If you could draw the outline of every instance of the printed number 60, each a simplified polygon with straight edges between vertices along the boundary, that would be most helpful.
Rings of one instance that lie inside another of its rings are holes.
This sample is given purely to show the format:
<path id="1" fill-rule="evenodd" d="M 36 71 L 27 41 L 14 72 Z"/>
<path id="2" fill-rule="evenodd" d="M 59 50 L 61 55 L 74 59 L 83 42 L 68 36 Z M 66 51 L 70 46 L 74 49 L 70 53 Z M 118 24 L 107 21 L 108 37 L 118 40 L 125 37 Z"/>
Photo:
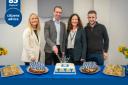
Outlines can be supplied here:
<path id="1" fill-rule="evenodd" d="M 18 0 L 9 0 L 9 3 L 18 3 Z"/>

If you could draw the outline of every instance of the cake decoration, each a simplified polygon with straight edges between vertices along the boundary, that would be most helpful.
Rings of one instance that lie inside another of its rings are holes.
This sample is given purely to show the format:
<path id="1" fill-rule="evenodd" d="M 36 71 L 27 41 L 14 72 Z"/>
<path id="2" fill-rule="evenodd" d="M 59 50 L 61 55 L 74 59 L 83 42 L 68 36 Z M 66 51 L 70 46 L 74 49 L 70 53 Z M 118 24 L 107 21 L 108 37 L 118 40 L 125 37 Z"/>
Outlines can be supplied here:
<path id="1" fill-rule="evenodd" d="M 43 63 L 39 62 L 31 62 L 29 67 L 28 68 L 28 72 L 35 74 L 40 74 L 47 73 L 48 72 L 48 68 L 46 67 L 45 66 Z"/>
<path id="2" fill-rule="evenodd" d="M 67 75 L 71 74 L 69 75 L 73 74 L 77 74 L 76 73 L 75 67 L 73 63 L 57 63 L 55 66 L 54 74 L 69 74 Z"/>
<path id="3" fill-rule="evenodd" d="M 95 73 L 99 71 L 99 67 L 96 63 L 91 61 L 92 62 L 84 62 L 82 66 L 81 65 L 80 70 L 82 73 L 86 73 L 91 74 Z"/>

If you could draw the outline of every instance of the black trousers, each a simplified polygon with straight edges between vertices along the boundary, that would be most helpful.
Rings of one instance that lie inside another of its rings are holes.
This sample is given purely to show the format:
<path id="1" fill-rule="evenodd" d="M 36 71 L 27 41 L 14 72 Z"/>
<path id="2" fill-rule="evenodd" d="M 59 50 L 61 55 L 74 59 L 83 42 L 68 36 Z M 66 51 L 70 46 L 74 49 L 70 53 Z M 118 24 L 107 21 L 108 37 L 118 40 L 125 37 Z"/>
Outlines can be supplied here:
<path id="1" fill-rule="evenodd" d="M 24 62 L 26 66 L 30 65 L 30 63 L 28 62 Z"/>
<path id="2" fill-rule="evenodd" d="M 54 52 L 50 53 L 45 52 L 45 64 L 48 65 L 55 65 L 55 64 L 60 62 L 57 56 Z M 58 45 L 57 44 L 58 52 L 59 56 L 62 57 L 62 54 L 60 50 L 60 46 Z"/>
<path id="3" fill-rule="evenodd" d="M 81 65 L 83 63 L 79 60 L 75 60 L 74 57 L 74 49 L 72 47 L 71 49 L 67 49 L 66 54 L 66 56 L 70 58 L 69 62 L 72 63 L 74 63 L 76 65 Z"/>

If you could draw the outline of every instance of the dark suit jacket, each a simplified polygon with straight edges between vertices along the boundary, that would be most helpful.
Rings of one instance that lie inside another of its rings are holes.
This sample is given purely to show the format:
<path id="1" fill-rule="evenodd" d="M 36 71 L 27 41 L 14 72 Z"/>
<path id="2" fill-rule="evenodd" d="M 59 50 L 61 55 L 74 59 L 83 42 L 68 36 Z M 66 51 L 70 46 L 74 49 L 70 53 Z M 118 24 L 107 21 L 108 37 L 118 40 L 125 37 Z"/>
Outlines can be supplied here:
<path id="1" fill-rule="evenodd" d="M 86 58 L 86 47 L 87 49 L 86 40 L 86 35 L 83 29 L 81 28 L 82 29 L 78 29 L 75 37 L 74 51 L 73 53 L 75 53 L 73 55 L 75 56 L 73 56 L 75 61 L 79 61 L 81 58 L 84 59 Z M 70 32 L 67 32 L 66 45 L 67 48 L 67 44 L 68 40 L 67 42 L 68 38 Z"/>
<path id="2" fill-rule="evenodd" d="M 53 20 L 48 20 L 50 21 L 45 22 L 44 30 L 44 34 L 46 43 L 44 49 L 44 51 L 48 53 L 52 53 L 54 51 L 52 50 L 53 46 L 57 45 L 56 44 L 57 34 L 54 22 Z M 65 45 L 66 35 L 66 31 L 65 24 L 62 22 L 60 22 L 60 46 L 61 52 L 65 52 Z"/>

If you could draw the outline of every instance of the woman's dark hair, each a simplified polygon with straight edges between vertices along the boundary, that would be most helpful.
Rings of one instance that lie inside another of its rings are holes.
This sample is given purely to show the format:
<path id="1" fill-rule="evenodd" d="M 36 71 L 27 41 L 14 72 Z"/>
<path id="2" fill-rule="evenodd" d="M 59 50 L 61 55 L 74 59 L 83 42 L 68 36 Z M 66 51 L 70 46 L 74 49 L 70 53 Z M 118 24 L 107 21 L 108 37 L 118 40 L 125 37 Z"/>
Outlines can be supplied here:
<path id="1" fill-rule="evenodd" d="M 83 28 L 83 26 L 80 18 L 79 15 L 74 13 L 75 14 L 73 14 L 69 17 L 67 29 L 67 32 L 71 32 L 69 31 L 73 29 L 73 27 L 71 21 L 73 16 L 77 16 L 78 18 L 78 25 L 77 25 L 79 30 L 79 28 Z"/>

